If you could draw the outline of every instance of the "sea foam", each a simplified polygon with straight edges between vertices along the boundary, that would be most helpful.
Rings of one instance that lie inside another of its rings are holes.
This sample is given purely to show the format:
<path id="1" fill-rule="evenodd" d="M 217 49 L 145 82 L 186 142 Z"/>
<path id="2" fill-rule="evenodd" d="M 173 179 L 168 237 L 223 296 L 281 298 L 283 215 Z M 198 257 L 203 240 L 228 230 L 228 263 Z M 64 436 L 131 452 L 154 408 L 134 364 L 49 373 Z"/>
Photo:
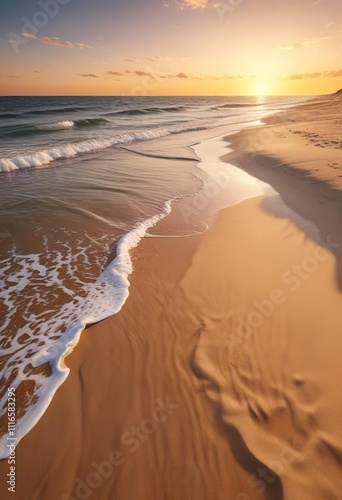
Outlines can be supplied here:
<path id="1" fill-rule="evenodd" d="M 35 383 L 34 399 L 36 402 L 28 407 L 24 416 L 18 419 L 16 423 L 16 433 L 17 443 L 35 426 L 46 410 L 56 391 L 69 374 L 69 369 L 63 365 L 63 360 L 74 348 L 78 343 L 81 333 L 86 326 L 100 321 L 119 312 L 129 295 L 129 276 L 133 270 L 130 254 L 130 250 L 137 246 L 148 230 L 170 213 L 172 202 L 182 197 L 176 197 L 165 203 L 163 212 L 137 224 L 134 228 L 121 237 L 117 244 L 116 257 L 97 279 L 95 283 L 90 284 L 86 297 L 64 305 L 61 309 L 59 315 L 55 316 L 45 324 L 43 329 L 46 334 L 49 328 L 54 329 L 51 338 L 44 336 L 39 337 L 44 343 L 36 354 L 26 359 L 26 351 L 15 339 L 8 348 L 12 351 L 18 347 L 22 348 L 21 354 L 22 364 L 15 379 L 11 382 L 11 386 L 18 387 L 22 381 L 32 379 Z M 48 377 L 41 375 L 25 374 L 25 367 L 30 364 L 35 368 L 47 362 L 51 365 L 52 375 Z M 30 254 L 30 267 L 39 272 L 43 277 L 46 273 L 46 269 L 39 262 L 39 256 Z M 8 454 L 7 442 L 8 434 L 4 434 L 0 440 L 0 459 L 6 458 Z M 58 332 L 57 328 L 62 326 L 68 318 L 69 326 L 57 341 L 55 336 Z M 3 408 L 2 415 L 6 410 L 6 393 L 0 400 L 0 407 Z M 25 276 L 23 276 L 23 283 L 19 286 L 24 286 Z"/>
<path id="2" fill-rule="evenodd" d="M 60 121 L 52 123 L 42 124 L 36 125 L 36 127 L 40 130 L 48 131 L 51 130 L 61 130 L 70 128 L 74 126 L 76 124 L 72 121 L 67 120 L 65 121 Z"/>
<path id="3" fill-rule="evenodd" d="M 108 148 L 115 145 L 128 144 L 133 142 L 150 140 L 159 138 L 174 134 L 190 131 L 202 130 L 216 126 L 215 122 L 192 123 L 184 125 L 180 125 L 137 130 L 123 133 L 117 135 L 71 143 L 36 151 L 29 154 L 25 154 L 13 157 L 0 159 L 0 172 L 8 172 L 24 168 L 48 165 L 54 161 L 66 158 L 71 158 L 81 154 L 89 153 Z"/>

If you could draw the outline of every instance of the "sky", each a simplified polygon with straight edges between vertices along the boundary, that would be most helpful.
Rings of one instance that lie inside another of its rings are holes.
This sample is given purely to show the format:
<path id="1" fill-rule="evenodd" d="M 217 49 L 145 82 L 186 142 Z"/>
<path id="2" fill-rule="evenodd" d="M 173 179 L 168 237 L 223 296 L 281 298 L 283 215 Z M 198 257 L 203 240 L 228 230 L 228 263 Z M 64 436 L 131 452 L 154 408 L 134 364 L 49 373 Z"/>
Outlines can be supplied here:
<path id="1" fill-rule="evenodd" d="M 0 95 L 279 95 L 305 95 L 331 93 L 342 88 L 342 0 L 13 0 L 0 3 Z"/>

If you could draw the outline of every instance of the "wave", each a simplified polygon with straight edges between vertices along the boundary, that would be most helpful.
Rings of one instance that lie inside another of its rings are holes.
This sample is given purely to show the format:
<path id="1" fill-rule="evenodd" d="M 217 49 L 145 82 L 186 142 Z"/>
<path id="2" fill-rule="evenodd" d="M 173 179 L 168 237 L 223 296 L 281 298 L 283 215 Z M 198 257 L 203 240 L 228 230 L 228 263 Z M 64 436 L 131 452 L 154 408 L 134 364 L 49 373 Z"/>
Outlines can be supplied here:
<path id="1" fill-rule="evenodd" d="M 104 118 L 91 118 L 87 119 L 82 119 L 71 121 L 72 120 L 61 121 L 39 125 L 35 125 L 34 128 L 42 131 L 57 130 L 61 130 L 73 127 L 74 126 L 78 127 L 97 126 L 102 125 L 108 123 L 112 123 L 111 121 Z"/>
<path id="2" fill-rule="evenodd" d="M 74 107 L 63 107 L 61 108 L 54 108 L 30 110 L 22 113 L 22 114 L 29 115 L 35 115 L 54 114 L 58 113 L 77 112 L 82 111 L 82 108 Z"/>
<path id="3" fill-rule="evenodd" d="M 34 115 L 34 116 L 54 114 L 64 113 L 79 112 L 84 110 L 82 108 L 72 107 L 63 107 L 61 108 L 36 109 L 24 111 L 26 110 L 21 110 L 17 112 L 7 112 L 1 114 L 1 119 L 23 117 L 29 115 Z"/>
<path id="4" fill-rule="evenodd" d="M 131 109 L 119 111 L 116 111 L 108 113 L 107 116 L 113 116 L 122 115 L 131 116 L 151 114 L 167 112 L 176 112 L 185 111 L 186 109 L 185 107 L 179 106 L 175 106 L 171 107 L 155 107 L 139 109 Z"/>
<path id="5" fill-rule="evenodd" d="M 110 119 L 103 117 L 98 117 L 94 118 L 82 118 L 70 120 L 62 120 L 50 123 L 34 124 L 18 124 L 11 126 L 0 126 L 0 137 L 11 137 L 26 136 L 64 130 L 73 127 L 96 127 L 114 123 Z M 106 114 L 107 117 L 124 116 L 134 116 L 150 114 L 184 111 L 186 108 L 179 106 L 172 106 L 168 107 L 153 107 L 141 109 L 130 109 L 118 111 L 112 111 Z M 61 113 L 81 111 L 80 109 L 68 107 L 69 108 L 63 108 L 43 110 L 34 110 L 18 113 L 6 113 L 1 115 L 1 118 L 16 118 L 27 115 L 36 115 Z"/>
<path id="6" fill-rule="evenodd" d="M 76 113 L 81 112 L 86 110 L 78 107 L 64 107 L 61 108 L 36 109 L 25 111 L 26 110 L 15 112 L 7 112 L 1 114 L 1 119 L 6 119 L 23 117 L 28 116 L 36 116 L 56 114 L 65 113 Z M 125 110 L 113 111 L 106 113 L 105 112 L 106 116 L 118 116 L 123 115 L 130 116 L 152 114 L 156 113 L 185 111 L 187 109 L 182 106 L 170 106 L 168 107 L 157 107 L 129 109 Z M 87 121 L 99 120 L 103 120 L 100 118 L 95 119 L 90 119 Z M 83 121 L 82 119 L 77 121 Z"/>
<path id="7" fill-rule="evenodd" d="M 254 107 L 257 107 L 261 105 L 257 103 L 227 103 L 225 104 L 212 107 L 211 108 L 211 109 L 216 110 L 234 108 Z"/>
<path id="8" fill-rule="evenodd" d="M 73 143 L 65 144 L 47 149 L 37 151 L 29 154 L 8 158 L 4 158 L 0 159 L 0 172 L 8 172 L 30 167 L 34 167 L 47 165 L 57 160 L 74 157 L 80 154 L 89 153 L 108 148 L 112 146 L 155 139 L 181 133 L 211 128 L 217 124 L 212 122 L 200 123 L 191 123 L 186 125 L 170 126 L 170 127 L 139 130 L 124 133 L 111 137 L 106 137 Z"/>
<path id="9" fill-rule="evenodd" d="M 19 125 L 11 127 L 6 126 L 0 128 L 0 136 L 7 137 L 12 137 L 32 135 L 41 134 L 50 132 L 54 132 L 64 130 L 74 127 L 94 127 L 103 125 L 107 123 L 113 123 L 109 120 L 104 118 L 88 118 L 90 119 L 68 120 L 64 120 L 55 122 L 31 125 Z"/>
<path id="10" fill-rule="evenodd" d="M 8 118 L 18 118 L 16 117 L 21 116 L 22 113 L 2 113 L 1 115 L 1 119 Z"/>
<path id="11" fill-rule="evenodd" d="M 59 121 L 59 122 L 38 125 L 34 126 L 39 130 L 46 131 L 64 130 L 72 127 L 76 124 L 72 121 Z"/>
<path id="12" fill-rule="evenodd" d="M 103 125 L 107 123 L 112 123 L 111 121 L 105 118 L 91 118 L 87 119 L 74 120 L 75 125 L 81 127 L 94 126 Z"/>

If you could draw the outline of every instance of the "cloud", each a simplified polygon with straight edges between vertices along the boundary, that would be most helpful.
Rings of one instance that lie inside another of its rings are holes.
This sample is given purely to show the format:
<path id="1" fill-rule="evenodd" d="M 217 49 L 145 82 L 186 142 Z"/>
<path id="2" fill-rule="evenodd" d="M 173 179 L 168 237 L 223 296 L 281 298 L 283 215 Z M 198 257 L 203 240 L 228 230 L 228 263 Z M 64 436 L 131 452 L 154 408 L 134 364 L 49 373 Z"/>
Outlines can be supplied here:
<path id="1" fill-rule="evenodd" d="M 219 6 L 220 6 L 220 2 L 213 0 L 176 0 L 177 6 L 182 9 L 189 8 L 194 9 L 198 9 L 215 8 Z"/>
<path id="2" fill-rule="evenodd" d="M 298 80 L 308 78 L 316 78 L 321 76 L 323 74 L 319 72 L 313 72 L 315 73 L 299 74 L 293 74 L 286 78 L 288 80 Z"/>
<path id="3" fill-rule="evenodd" d="M 173 58 L 165 56 L 152 56 L 144 58 L 144 59 L 150 62 L 157 62 L 166 61 L 170 61 L 174 60 Z"/>
<path id="4" fill-rule="evenodd" d="M 92 73 L 88 73 L 86 74 L 78 74 L 78 76 L 90 78 L 98 78 L 98 76 Z"/>
<path id="5" fill-rule="evenodd" d="M 325 71 L 324 76 L 333 77 L 342 77 L 342 69 L 340 70 L 326 72 Z"/>
<path id="6" fill-rule="evenodd" d="M 342 69 L 340 70 L 330 71 L 301 74 L 292 74 L 285 78 L 285 80 L 292 80 L 311 79 L 321 77 L 342 77 Z"/>
<path id="7" fill-rule="evenodd" d="M 156 72 L 152 73 L 147 71 L 141 70 L 130 71 L 132 70 L 126 70 L 125 73 L 128 74 L 132 74 L 141 77 L 150 77 L 157 78 L 157 77 L 165 79 L 166 78 L 172 78 L 187 79 L 189 78 L 198 79 L 198 78 L 194 76 L 190 76 L 182 72 L 180 72 L 176 74 L 165 74 Z"/>
<path id="8" fill-rule="evenodd" d="M 254 75 L 243 75 L 245 74 L 239 75 L 203 75 L 205 74 L 197 75 L 189 75 L 181 72 L 177 74 L 173 74 L 163 75 L 160 77 L 165 78 L 178 78 L 182 79 L 203 80 L 211 80 L 216 81 L 228 79 L 252 79 L 257 77 Z"/>
<path id="9" fill-rule="evenodd" d="M 143 76 L 152 76 L 152 74 L 146 71 L 142 70 L 138 70 L 134 71 L 126 70 L 125 73 L 128 74 L 134 74 L 134 75 L 142 77 Z"/>
<path id="10" fill-rule="evenodd" d="M 138 70 L 134 72 L 137 76 L 151 76 L 151 73 L 141 70 Z"/>
<path id="11" fill-rule="evenodd" d="M 171 74 L 163 75 L 160 77 L 165 78 L 171 78 L 188 79 L 199 79 L 199 78 L 194 76 L 190 76 L 182 72 L 177 73 L 179 74 Z"/>
<path id="12" fill-rule="evenodd" d="M 290 50 L 294 50 L 303 48 L 303 44 L 299 43 L 297 43 L 290 45 L 284 45 L 275 47 L 279 50 L 283 50 L 285 51 Z"/>
<path id="13" fill-rule="evenodd" d="M 131 70 L 127 69 L 122 72 L 114 71 L 109 71 L 105 74 L 116 76 L 120 76 L 131 75 L 139 77 L 148 77 L 156 79 L 158 78 L 163 79 L 178 79 L 182 80 L 215 81 L 235 79 L 237 80 L 248 79 L 255 79 L 257 75 L 249 74 L 223 74 L 219 75 L 197 74 L 190 74 L 180 71 L 173 73 L 167 73 L 163 71 L 155 70 L 152 68 L 147 67 L 146 69 L 141 69 Z M 320 75 L 313 73 L 311 78 Z M 89 75 L 83 75 L 86 76 L 91 76 Z"/>
<path id="14" fill-rule="evenodd" d="M 321 41 L 328 39 L 328 37 L 318 37 L 320 38 L 315 38 L 306 40 L 302 42 L 286 45 L 281 45 L 276 47 L 276 49 L 286 51 L 293 50 L 306 49 L 304 48 L 316 47 L 320 45 Z"/>
<path id="15" fill-rule="evenodd" d="M 88 45 L 83 43 L 67 41 L 62 39 L 58 37 L 51 37 L 45 36 L 39 37 L 33 34 L 27 33 L 21 33 L 20 36 L 25 38 L 39 42 L 44 44 L 51 45 L 59 47 L 70 48 L 83 49 L 92 48 L 92 47 Z"/>
<path id="16" fill-rule="evenodd" d="M 175 58 L 167 56 L 148 56 L 144 57 L 136 57 L 124 58 L 123 61 L 125 62 L 134 63 L 155 62 L 159 62 L 180 61 L 184 61 L 190 59 L 188 58 Z"/>
<path id="17" fill-rule="evenodd" d="M 300 80 L 304 78 L 305 76 L 306 75 L 294 74 L 289 76 L 285 79 L 290 80 Z"/>
<path id="18" fill-rule="evenodd" d="M 196 80 L 204 81 L 209 80 L 216 81 L 230 79 L 253 79 L 257 77 L 255 75 L 243 74 L 232 75 L 226 74 L 220 75 L 192 74 L 188 74 L 183 72 L 173 73 L 166 73 L 157 71 L 153 72 L 146 71 L 141 69 L 139 70 L 125 70 L 125 74 L 135 75 L 141 77 L 148 77 L 166 79 Z"/>
<path id="19" fill-rule="evenodd" d="M 252 79 L 257 77 L 254 75 L 241 74 L 239 75 L 232 75 L 226 74 L 224 75 L 215 75 L 217 76 L 209 75 L 202 75 L 200 79 L 205 80 L 213 80 L 218 81 L 216 80 L 235 79 Z"/>

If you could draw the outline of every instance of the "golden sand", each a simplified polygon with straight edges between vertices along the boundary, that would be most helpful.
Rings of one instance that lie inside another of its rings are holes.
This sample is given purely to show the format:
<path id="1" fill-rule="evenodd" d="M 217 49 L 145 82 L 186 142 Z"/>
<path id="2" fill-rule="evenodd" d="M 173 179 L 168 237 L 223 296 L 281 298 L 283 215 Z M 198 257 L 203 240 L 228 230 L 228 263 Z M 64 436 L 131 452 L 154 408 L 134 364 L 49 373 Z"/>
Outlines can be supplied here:
<path id="1" fill-rule="evenodd" d="M 314 103 L 283 115 L 281 125 L 266 125 L 233 137 L 235 153 L 226 158 L 275 187 L 288 207 L 313 221 L 318 229 L 316 237 L 311 227 L 288 211 L 279 198 L 254 198 L 221 211 L 210 229 L 202 235 L 186 238 L 145 238 L 133 253 L 134 272 L 131 278 L 130 297 L 119 314 L 85 331 L 77 348 L 65 361 L 72 370 L 67 380 L 59 389 L 41 421 L 20 443 L 17 450 L 17 498 L 42 500 L 79 498 L 127 500 L 140 499 L 252 500 L 256 499 L 323 500 L 341 498 L 342 485 L 341 464 L 342 456 L 340 383 L 342 374 L 340 359 L 342 315 L 339 266 L 342 246 L 341 223 L 341 136 L 333 126 L 338 119 L 339 99 L 328 98 L 322 103 Z M 168 217 L 155 228 L 155 232 L 166 233 L 170 222 Z M 2 484 L 1 498 L 12 498 Z M 1 462 L 0 475 L 6 474 L 7 462 Z"/>

